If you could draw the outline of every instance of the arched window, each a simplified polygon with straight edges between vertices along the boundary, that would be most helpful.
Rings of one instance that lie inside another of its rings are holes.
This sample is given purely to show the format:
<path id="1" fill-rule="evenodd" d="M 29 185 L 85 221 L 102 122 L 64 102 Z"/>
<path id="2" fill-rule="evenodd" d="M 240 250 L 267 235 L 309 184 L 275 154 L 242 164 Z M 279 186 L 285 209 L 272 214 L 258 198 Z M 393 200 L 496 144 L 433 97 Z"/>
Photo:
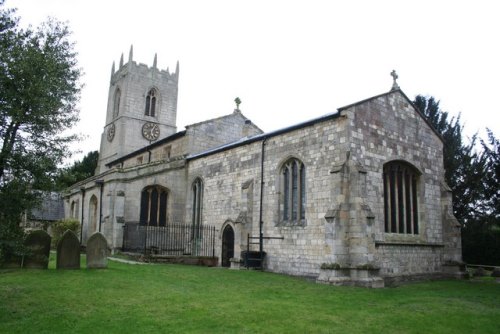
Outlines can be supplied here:
<path id="1" fill-rule="evenodd" d="M 146 98 L 145 115 L 148 116 L 155 116 L 156 103 L 157 97 L 156 91 L 155 89 L 151 89 L 148 93 Z"/>
<path id="2" fill-rule="evenodd" d="M 71 218 L 78 218 L 79 212 L 79 200 L 76 200 L 71 202 L 70 215 Z"/>
<path id="3" fill-rule="evenodd" d="M 299 159 L 291 158 L 281 167 L 282 194 L 281 198 L 282 202 L 281 209 L 281 217 L 283 221 L 294 221 L 296 222 L 305 219 L 305 168 L 303 163 Z"/>
<path id="4" fill-rule="evenodd" d="M 115 92 L 113 110 L 113 117 L 117 117 L 119 113 L 120 102 L 121 96 L 121 92 L 119 88 L 117 88 Z"/>
<path id="5" fill-rule="evenodd" d="M 92 195 L 89 202 L 89 209 L 88 236 L 92 235 L 94 232 L 98 231 L 97 225 L 98 217 L 98 201 L 96 196 Z"/>
<path id="6" fill-rule="evenodd" d="M 201 224 L 202 211 L 203 195 L 203 184 L 201 179 L 200 178 L 196 178 L 192 185 L 192 198 L 193 202 L 192 209 L 192 223 L 193 227 L 199 227 Z"/>
<path id="7" fill-rule="evenodd" d="M 419 234 L 418 197 L 418 185 L 419 173 L 414 167 L 407 163 L 402 161 L 392 161 L 384 165 L 383 173 L 384 191 L 384 205 L 385 227 L 385 232 L 390 233 L 415 234 Z"/>
<path id="8" fill-rule="evenodd" d="M 166 226 L 167 222 L 167 216 L 168 192 L 165 188 L 158 186 L 149 186 L 144 189 L 141 194 L 140 213 L 140 224 L 150 226 Z"/>

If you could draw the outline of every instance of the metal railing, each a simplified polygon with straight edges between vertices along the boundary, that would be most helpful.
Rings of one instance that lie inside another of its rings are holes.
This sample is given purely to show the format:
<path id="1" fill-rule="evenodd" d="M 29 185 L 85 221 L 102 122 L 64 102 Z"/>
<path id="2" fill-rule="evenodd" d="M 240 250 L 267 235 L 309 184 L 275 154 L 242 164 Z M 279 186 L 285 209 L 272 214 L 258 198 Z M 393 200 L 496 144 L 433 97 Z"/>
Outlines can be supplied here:
<path id="1" fill-rule="evenodd" d="M 123 242 L 122 251 L 134 252 L 152 255 L 183 256 L 215 256 L 215 227 L 206 225 L 196 226 L 181 224 L 169 224 L 165 226 L 148 226 L 142 225 L 137 222 L 129 222 L 124 224 L 123 229 Z"/>

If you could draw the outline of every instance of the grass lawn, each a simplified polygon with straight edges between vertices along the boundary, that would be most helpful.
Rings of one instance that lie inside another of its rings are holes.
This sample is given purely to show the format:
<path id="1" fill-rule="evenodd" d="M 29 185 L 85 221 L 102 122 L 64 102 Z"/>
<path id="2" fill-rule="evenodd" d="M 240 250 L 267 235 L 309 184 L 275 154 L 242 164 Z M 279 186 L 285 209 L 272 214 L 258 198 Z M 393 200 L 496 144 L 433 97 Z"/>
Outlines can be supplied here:
<path id="1" fill-rule="evenodd" d="M 412 284 L 396 288 L 374 289 L 326 286 L 287 276 L 263 272 L 177 265 L 137 265 L 109 262 L 109 268 L 104 270 L 56 270 L 52 258 L 49 270 L 18 270 L 0 271 L 0 333 L 184 333 L 189 332 L 212 333 L 464 333 L 500 333 L 500 284 L 491 281 L 446 281 Z"/>

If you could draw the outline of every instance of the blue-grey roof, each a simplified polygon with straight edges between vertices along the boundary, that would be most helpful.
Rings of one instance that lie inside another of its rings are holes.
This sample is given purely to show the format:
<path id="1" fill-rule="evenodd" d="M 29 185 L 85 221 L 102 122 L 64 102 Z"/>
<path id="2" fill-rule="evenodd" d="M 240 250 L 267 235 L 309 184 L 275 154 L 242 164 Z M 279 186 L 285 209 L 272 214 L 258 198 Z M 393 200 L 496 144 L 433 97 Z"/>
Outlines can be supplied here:
<path id="1" fill-rule="evenodd" d="M 33 220 L 44 221 L 55 221 L 60 220 L 64 218 L 64 203 L 61 194 L 53 192 L 43 192 L 41 195 L 42 199 L 40 205 L 37 207 L 32 209 L 29 215 L 29 219 Z"/>

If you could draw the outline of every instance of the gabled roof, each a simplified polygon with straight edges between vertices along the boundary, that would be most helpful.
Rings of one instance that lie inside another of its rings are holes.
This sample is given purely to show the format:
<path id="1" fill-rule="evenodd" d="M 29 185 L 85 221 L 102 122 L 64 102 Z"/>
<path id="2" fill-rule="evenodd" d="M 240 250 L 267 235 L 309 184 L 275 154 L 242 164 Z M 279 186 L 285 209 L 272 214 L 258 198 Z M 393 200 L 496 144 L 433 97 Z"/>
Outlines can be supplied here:
<path id="1" fill-rule="evenodd" d="M 214 118 L 199 122 L 190 124 L 185 126 L 186 128 L 187 129 L 196 127 L 226 118 L 233 117 L 234 115 L 238 115 L 243 119 L 247 121 L 255 128 L 261 132 L 263 132 L 261 129 L 245 116 L 243 115 L 239 109 L 234 109 L 233 113 Z"/>
<path id="2" fill-rule="evenodd" d="M 442 137 L 434 127 L 422 113 L 415 105 L 407 96 L 402 90 L 398 88 L 399 89 L 393 89 L 388 92 L 371 97 L 337 109 L 340 112 L 347 109 L 351 108 L 382 97 L 387 96 L 393 93 L 399 93 L 413 108 L 416 112 L 426 123 L 430 128 L 438 137 L 441 141 L 444 141 Z"/>
<path id="3" fill-rule="evenodd" d="M 381 97 L 389 95 L 393 93 L 400 93 L 414 109 L 417 113 L 427 124 L 440 140 L 443 140 L 441 136 L 432 125 L 401 89 L 393 89 L 391 91 L 368 98 L 337 109 L 337 112 L 330 113 L 310 120 L 293 125 L 288 127 L 265 133 L 248 138 L 243 138 L 237 141 L 233 142 L 202 152 L 186 156 L 186 160 L 191 160 L 214 154 L 226 150 L 240 146 L 247 145 L 251 143 L 269 138 L 309 126 L 332 119 L 339 117 L 341 112 L 352 107 L 363 104 Z"/>
<path id="4" fill-rule="evenodd" d="M 341 114 L 338 112 L 334 112 L 319 117 L 284 128 L 261 134 L 246 138 L 243 138 L 237 141 L 233 142 L 211 149 L 198 153 L 186 156 L 186 160 L 192 160 L 223 151 L 228 149 L 233 148 L 240 146 L 247 145 L 254 142 L 267 139 L 276 136 L 299 129 L 313 125 L 331 119 L 336 118 Z"/>
<path id="5" fill-rule="evenodd" d="M 240 146 L 247 145 L 251 143 L 269 138 L 319 123 L 339 117 L 342 111 L 394 93 L 398 93 L 412 106 L 415 111 L 426 123 L 430 128 L 438 137 L 442 141 L 442 137 L 427 119 L 402 90 L 398 89 L 393 89 L 388 92 L 377 95 L 339 108 L 334 112 L 312 119 L 287 127 L 269 132 L 249 137 L 242 138 L 236 141 L 229 143 L 198 153 L 188 155 L 185 159 L 190 160 L 199 158 Z M 109 167 L 136 155 L 147 151 L 155 147 L 181 137 L 185 135 L 187 130 L 184 130 L 142 148 L 106 164 Z M 211 121 L 216 120 L 233 115 L 235 113 L 196 123 L 186 126 L 186 129 L 207 123 Z"/>
<path id="6" fill-rule="evenodd" d="M 182 137 L 186 135 L 187 131 L 191 128 L 193 128 L 212 122 L 237 115 L 248 121 L 253 127 L 262 132 L 260 128 L 243 115 L 239 109 L 235 109 L 233 113 L 214 118 L 199 122 L 190 124 L 185 126 L 186 130 L 181 131 L 150 144 L 141 148 L 121 157 L 114 160 L 106 164 L 107 167 L 110 167 L 114 165 L 119 164 L 124 161 L 139 154 L 147 152 L 154 148 L 162 145 Z"/>

